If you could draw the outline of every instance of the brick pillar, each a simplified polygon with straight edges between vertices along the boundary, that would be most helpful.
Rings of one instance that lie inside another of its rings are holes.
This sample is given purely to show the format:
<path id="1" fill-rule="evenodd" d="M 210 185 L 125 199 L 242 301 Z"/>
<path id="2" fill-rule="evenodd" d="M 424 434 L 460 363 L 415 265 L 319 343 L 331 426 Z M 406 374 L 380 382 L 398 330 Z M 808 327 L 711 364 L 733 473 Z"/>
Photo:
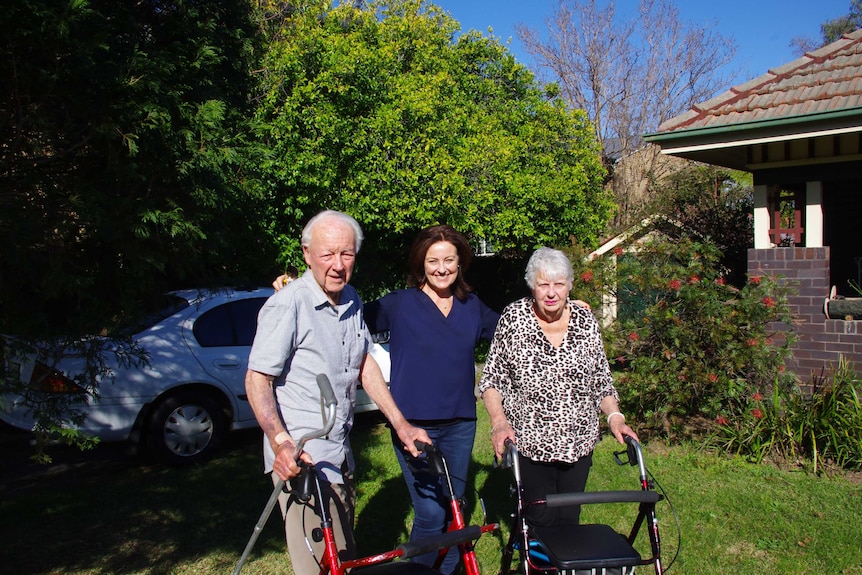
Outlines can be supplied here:
<path id="1" fill-rule="evenodd" d="M 798 338 L 787 364 L 788 369 L 797 374 L 802 384 L 808 384 L 812 377 L 827 373 L 836 366 L 841 356 L 854 364 L 857 372 L 862 372 L 862 321 L 827 320 L 823 308 L 830 289 L 829 247 L 786 247 L 788 248 L 748 249 L 748 275 L 767 275 L 774 276 L 793 289 L 788 302 L 795 321 L 793 326 L 773 326 L 781 330 L 793 329 Z"/>

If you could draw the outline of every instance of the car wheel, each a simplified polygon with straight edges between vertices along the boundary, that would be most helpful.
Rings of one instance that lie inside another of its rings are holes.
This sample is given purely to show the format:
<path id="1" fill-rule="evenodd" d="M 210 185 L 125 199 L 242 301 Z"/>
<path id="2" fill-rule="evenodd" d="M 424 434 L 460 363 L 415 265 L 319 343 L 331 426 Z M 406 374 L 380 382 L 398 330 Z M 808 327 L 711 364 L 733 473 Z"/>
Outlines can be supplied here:
<path id="1" fill-rule="evenodd" d="M 211 398 L 200 393 L 185 392 L 170 396 L 161 402 L 152 415 L 149 425 L 149 446 L 159 458 L 173 465 L 189 465 L 208 459 L 221 444 L 227 430 L 226 417 L 217 403 Z"/>

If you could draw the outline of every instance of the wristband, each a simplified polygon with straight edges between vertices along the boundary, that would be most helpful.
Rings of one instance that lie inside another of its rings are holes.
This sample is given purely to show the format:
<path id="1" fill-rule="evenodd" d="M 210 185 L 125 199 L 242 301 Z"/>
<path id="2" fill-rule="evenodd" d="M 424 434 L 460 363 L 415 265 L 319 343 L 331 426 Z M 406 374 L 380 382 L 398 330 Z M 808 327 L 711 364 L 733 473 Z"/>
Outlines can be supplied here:
<path id="1" fill-rule="evenodd" d="M 275 436 L 274 441 L 277 447 L 290 440 L 290 436 L 286 431 L 282 431 Z"/>
<path id="2" fill-rule="evenodd" d="M 625 421 L 625 415 L 618 411 L 613 411 L 615 412 L 612 412 L 606 416 L 609 425 L 610 419 L 612 416 L 617 415 L 621 417 L 624 423 Z"/>

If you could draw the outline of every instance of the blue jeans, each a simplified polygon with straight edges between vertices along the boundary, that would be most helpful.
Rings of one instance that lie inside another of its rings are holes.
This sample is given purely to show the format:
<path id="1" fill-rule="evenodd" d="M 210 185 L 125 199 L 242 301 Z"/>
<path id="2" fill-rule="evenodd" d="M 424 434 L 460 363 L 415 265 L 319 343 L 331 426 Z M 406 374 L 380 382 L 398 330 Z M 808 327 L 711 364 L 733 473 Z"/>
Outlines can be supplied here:
<path id="1" fill-rule="evenodd" d="M 414 519 L 410 537 L 412 541 L 439 534 L 446 531 L 451 520 L 449 497 L 445 483 L 445 478 L 419 471 L 415 473 L 406 463 L 412 457 L 406 453 L 401 442 L 393 430 L 392 434 L 393 446 L 404 476 L 414 509 Z M 438 447 L 445 459 L 452 479 L 454 495 L 460 498 L 464 495 L 476 428 L 476 420 L 454 420 L 450 422 L 430 425 L 424 425 L 420 422 L 410 422 L 426 430 L 433 444 Z M 451 575 L 455 570 L 460 558 L 458 548 L 451 548 L 439 570 L 444 575 Z M 412 560 L 432 567 L 437 555 L 437 551 L 412 558 Z"/>

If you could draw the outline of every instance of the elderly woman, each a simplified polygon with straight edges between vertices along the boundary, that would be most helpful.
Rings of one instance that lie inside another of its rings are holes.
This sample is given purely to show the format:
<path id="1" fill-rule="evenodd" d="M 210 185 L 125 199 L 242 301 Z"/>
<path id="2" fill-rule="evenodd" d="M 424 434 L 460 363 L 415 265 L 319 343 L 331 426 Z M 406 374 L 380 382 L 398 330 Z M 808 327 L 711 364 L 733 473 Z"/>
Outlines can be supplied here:
<path id="1" fill-rule="evenodd" d="M 525 279 L 533 295 L 514 302 L 505 308 L 498 324 L 479 386 L 492 425 L 491 438 L 497 455 L 502 456 L 506 439 L 513 440 L 519 452 L 522 482 L 527 500 L 541 499 L 547 494 L 583 491 L 589 474 L 592 453 L 600 438 L 599 415 L 605 413 L 611 433 L 623 444 L 625 434 L 637 438 L 619 410 L 618 400 L 597 322 L 591 312 L 568 299 L 573 280 L 571 263 L 563 252 L 544 247 L 535 251 L 527 265 Z M 552 509 L 541 506 L 529 510 L 527 519 L 532 525 L 578 524 L 580 509 L 575 506 Z"/>

